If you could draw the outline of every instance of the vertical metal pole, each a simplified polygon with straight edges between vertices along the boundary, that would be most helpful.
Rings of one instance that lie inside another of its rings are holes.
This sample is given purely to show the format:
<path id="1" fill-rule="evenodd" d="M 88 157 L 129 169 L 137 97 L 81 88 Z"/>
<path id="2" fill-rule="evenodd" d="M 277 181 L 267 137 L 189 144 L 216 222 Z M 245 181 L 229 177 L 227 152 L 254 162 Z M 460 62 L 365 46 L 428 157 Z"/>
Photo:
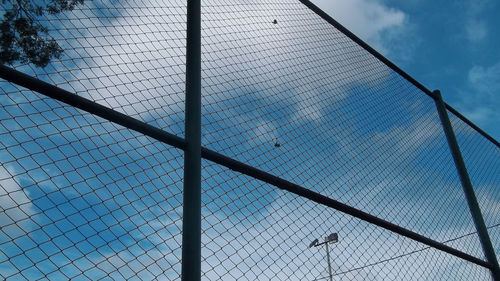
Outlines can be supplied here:
<path id="1" fill-rule="evenodd" d="M 330 257 L 328 245 L 328 242 L 325 243 L 326 248 L 327 258 L 328 263 L 329 279 L 331 281 L 333 280 L 331 267 Z"/>
<path id="2" fill-rule="evenodd" d="M 498 262 L 482 215 L 465 164 L 449 118 L 447 112 L 445 104 L 443 101 L 440 91 L 436 90 L 434 92 L 437 109 L 448 143 L 452 155 L 458 172 L 465 195 L 470 211 L 472 215 L 487 262 L 490 263 L 492 275 L 495 281 L 500 281 L 500 270 Z"/>
<path id="3" fill-rule="evenodd" d="M 183 205 L 182 245 L 181 278 L 184 281 L 199 281 L 201 278 L 201 29 L 201 5 L 200 0 L 187 0 L 187 7 L 186 73 L 185 88 L 186 92 L 185 101 L 185 131 L 186 147 L 184 155 L 184 182 Z"/>

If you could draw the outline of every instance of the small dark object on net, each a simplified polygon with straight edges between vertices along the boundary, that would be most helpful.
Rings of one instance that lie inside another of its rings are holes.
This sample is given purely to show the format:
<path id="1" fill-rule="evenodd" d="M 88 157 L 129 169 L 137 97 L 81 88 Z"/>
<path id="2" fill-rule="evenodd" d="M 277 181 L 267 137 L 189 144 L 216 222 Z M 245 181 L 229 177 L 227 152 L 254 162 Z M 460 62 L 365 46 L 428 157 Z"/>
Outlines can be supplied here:
<path id="1" fill-rule="evenodd" d="M 277 20 L 275 19 L 274 18 L 273 24 L 277 24 Z"/>

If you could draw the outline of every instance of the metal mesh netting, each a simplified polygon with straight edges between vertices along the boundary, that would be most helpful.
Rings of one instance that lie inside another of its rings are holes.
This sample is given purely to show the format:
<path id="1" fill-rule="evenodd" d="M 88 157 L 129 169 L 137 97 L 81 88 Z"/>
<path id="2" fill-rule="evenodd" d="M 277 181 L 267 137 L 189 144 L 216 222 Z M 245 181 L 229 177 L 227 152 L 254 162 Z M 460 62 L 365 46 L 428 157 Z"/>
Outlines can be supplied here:
<path id="1" fill-rule="evenodd" d="M 496 146 L 473 130 L 464 122 L 452 115 L 452 121 L 459 145 L 471 179 L 472 183 L 475 188 L 476 197 L 481 208 L 482 214 L 492 242 L 496 252 L 498 253 L 500 249 L 500 219 L 498 215 L 500 212 L 500 148 Z"/>
<path id="2" fill-rule="evenodd" d="M 203 1 L 202 12 L 203 145 L 315 191 L 437 240 L 444 241 L 475 231 L 437 113 L 434 101 L 300 3 L 295 1 Z M 461 250 L 482 257 L 481 249 L 477 237 L 471 236 L 455 245 Z"/>
<path id="3" fill-rule="evenodd" d="M 44 68 L 34 68 L 30 65 L 17 65 L 17 69 L 77 94 L 171 132 L 182 135 L 184 128 L 183 124 L 184 100 L 186 17 L 186 1 L 177 0 L 167 1 L 84 1 L 84 5 L 77 5 L 74 11 L 53 15 L 39 21 L 48 28 L 50 34 L 64 50 L 60 59 L 56 59 Z"/>
<path id="4" fill-rule="evenodd" d="M 180 269 L 182 182 L 182 152 L 137 134 L 44 98 L 2 82 L 1 143 L 0 197 L 2 208 L 1 217 L 0 276 L 14 280 L 25 279 L 126 279 L 137 278 L 145 280 L 164 278 L 171 280 L 178 278 Z M 43 69 L 25 65 L 16 65 L 17 69 L 58 86 L 156 126 L 183 135 L 185 56 L 185 1 L 156 2 L 152 1 L 86 1 L 73 11 L 55 15 L 41 21 L 64 50 L 63 56 Z"/>
<path id="5" fill-rule="evenodd" d="M 202 0 L 202 145 L 208 148 L 477 257 L 484 258 L 433 100 L 297 0 Z M 102 279 L 179 280 L 181 269 L 183 151 L 1 80 L 0 91 L 0 276 L 9 280 Z M 312 240 L 337 231 L 340 241 L 329 245 L 332 280 L 491 280 L 488 269 L 235 172 L 210 162 L 202 161 L 202 280 L 329 280 L 325 246 L 308 248 Z M 87 1 L 72 11 L 42 20 L 65 51 L 62 57 L 42 69 L 16 64 L 16 69 L 181 137 L 184 133 L 184 113 L 186 17 L 186 1 Z M 498 213 L 499 149 L 457 118 L 452 120 L 494 244 L 499 249 Z"/>
<path id="6" fill-rule="evenodd" d="M 8 280 L 61 280 L 70 278 L 95 280 L 109 278 L 115 280 L 137 278 L 148 280 L 162 277 L 171 280 L 177 279 L 180 268 L 182 184 L 182 152 L 87 114 L 83 114 L 74 109 L 47 98 L 41 98 L 29 91 L 21 90 L 5 82 L 0 82 L 1 93 L 0 130 L 1 157 L 0 174 L 0 276 Z"/>
<path id="7" fill-rule="evenodd" d="M 332 232 L 338 232 L 339 242 L 329 245 L 333 280 L 490 280 L 489 270 L 464 261 L 452 256 L 347 215 L 325 207 L 297 196 L 277 189 L 250 178 L 205 161 L 203 164 L 204 170 L 202 238 L 202 280 L 329 280 L 325 246 L 309 248 L 309 244 L 316 238 L 322 239 Z"/>

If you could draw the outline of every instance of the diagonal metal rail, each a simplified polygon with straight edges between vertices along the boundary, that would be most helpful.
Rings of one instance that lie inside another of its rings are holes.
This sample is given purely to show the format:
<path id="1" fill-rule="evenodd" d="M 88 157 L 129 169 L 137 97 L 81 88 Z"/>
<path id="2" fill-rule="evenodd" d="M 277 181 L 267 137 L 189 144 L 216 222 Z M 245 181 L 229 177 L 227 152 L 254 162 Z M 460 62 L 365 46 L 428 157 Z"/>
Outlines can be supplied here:
<path id="1" fill-rule="evenodd" d="M 427 95 L 436 101 L 438 98 L 435 94 L 415 79 L 369 45 L 327 14 L 314 4 L 308 0 L 298 0 L 311 10 L 341 32 L 360 46 L 390 68 Z M 495 145 L 500 148 L 500 143 L 495 139 L 464 116 L 451 106 L 445 103 L 445 108 L 474 129 Z"/>
<path id="2" fill-rule="evenodd" d="M 206 148 L 201 147 L 201 157 L 230 169 L 262 181 L 269 184 L 320 204 L 342 212 L 375 225 L 437 249 L 489 269 L 494 268 L 490 263 L 407 229 L 335 200 L 251 166 Z M 140 133 L 164 143 L 186 151 L 186 143 L 184 139 L 119 112 L 33 77 L 0 64 L 0 78 L 77 108 L 100 117 L 104 119 Z"/>

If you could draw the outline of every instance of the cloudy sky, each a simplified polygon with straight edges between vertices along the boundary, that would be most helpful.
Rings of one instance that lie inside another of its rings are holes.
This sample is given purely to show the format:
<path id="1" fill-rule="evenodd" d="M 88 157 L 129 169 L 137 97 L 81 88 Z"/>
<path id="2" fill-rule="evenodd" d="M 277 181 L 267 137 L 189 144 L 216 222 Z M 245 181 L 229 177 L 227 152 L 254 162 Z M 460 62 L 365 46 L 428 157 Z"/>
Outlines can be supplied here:
<path id="1" fill-rule="evenodd" d="M 431 90 L 440 89 L 446 102 L 450 104 L 496 139 L 500 139 L 499 113 L 500 103 L 500 35 L 499 24 L 500 2 L 491 0 L 430 1 L 426 0 L 398 1 L 394 0 L 311 0 L 317 5 L 334 18 L 387 57 L 425 86 Z"/>
<path id="2" fill-rule="evenodd" d="M 289 0 L 266 1 L 254 0 L 209 1 L 203 1 L 202 41 L 203 145 L 234 158 L 481 258 L 482 254 L 433 101 L 297 1 Z M 0 141 L 0 276 L 32 280 L 44 278 L 114 279 L 127 278 L 178 280 L 180 272 L 182 201 L 182 152 L 6 82 L 1 82 Z M 331 249 L 336 280 L 392 280 L 485 279 L 489 271 L 347 215 L 316 204 L 204 160 L 203 165 L 202 269 L 205 280 L 310 280 L 327 278 L 326 262 L 323 249 L 308 249 L 309 240 L 337 231 L 342 240 Z M 121 2 L 86 2 L 86 6 L 46 22 L 65 50 L 64 56 L 44 69 L 18 64 L 15 68 L 182 137 L 184 135 L 185 0 Z M 409 11 L 420 9 L 416 2 L 404 7 L 392 7 L 390 2 L 359 1 L 327 2 L 323 8 L 418 79 L 422 79 L 408 67 L 421 62 L 420 73 L 429 73 L 430 65 L 418 55 L 426 46 L 421 25 Z M 499 193 L 498 150 L 462 122 L 451 117 L 467 163 L 473 163 L 471 173 L 488 227 L 498 226 Z M 492 96 L 487 77 L 494 76 L 495 67 L 484 63 L 466 69 L 464 83 L 480 96 Z M 470 44 L 488 37 L 487 23 L 483 35 L 469 35 L 465 25 L 459 29 Z M 491 229 L 498 241 L 500 233 Z M 470 14 L 478 16 L 484 8 Z"/>

